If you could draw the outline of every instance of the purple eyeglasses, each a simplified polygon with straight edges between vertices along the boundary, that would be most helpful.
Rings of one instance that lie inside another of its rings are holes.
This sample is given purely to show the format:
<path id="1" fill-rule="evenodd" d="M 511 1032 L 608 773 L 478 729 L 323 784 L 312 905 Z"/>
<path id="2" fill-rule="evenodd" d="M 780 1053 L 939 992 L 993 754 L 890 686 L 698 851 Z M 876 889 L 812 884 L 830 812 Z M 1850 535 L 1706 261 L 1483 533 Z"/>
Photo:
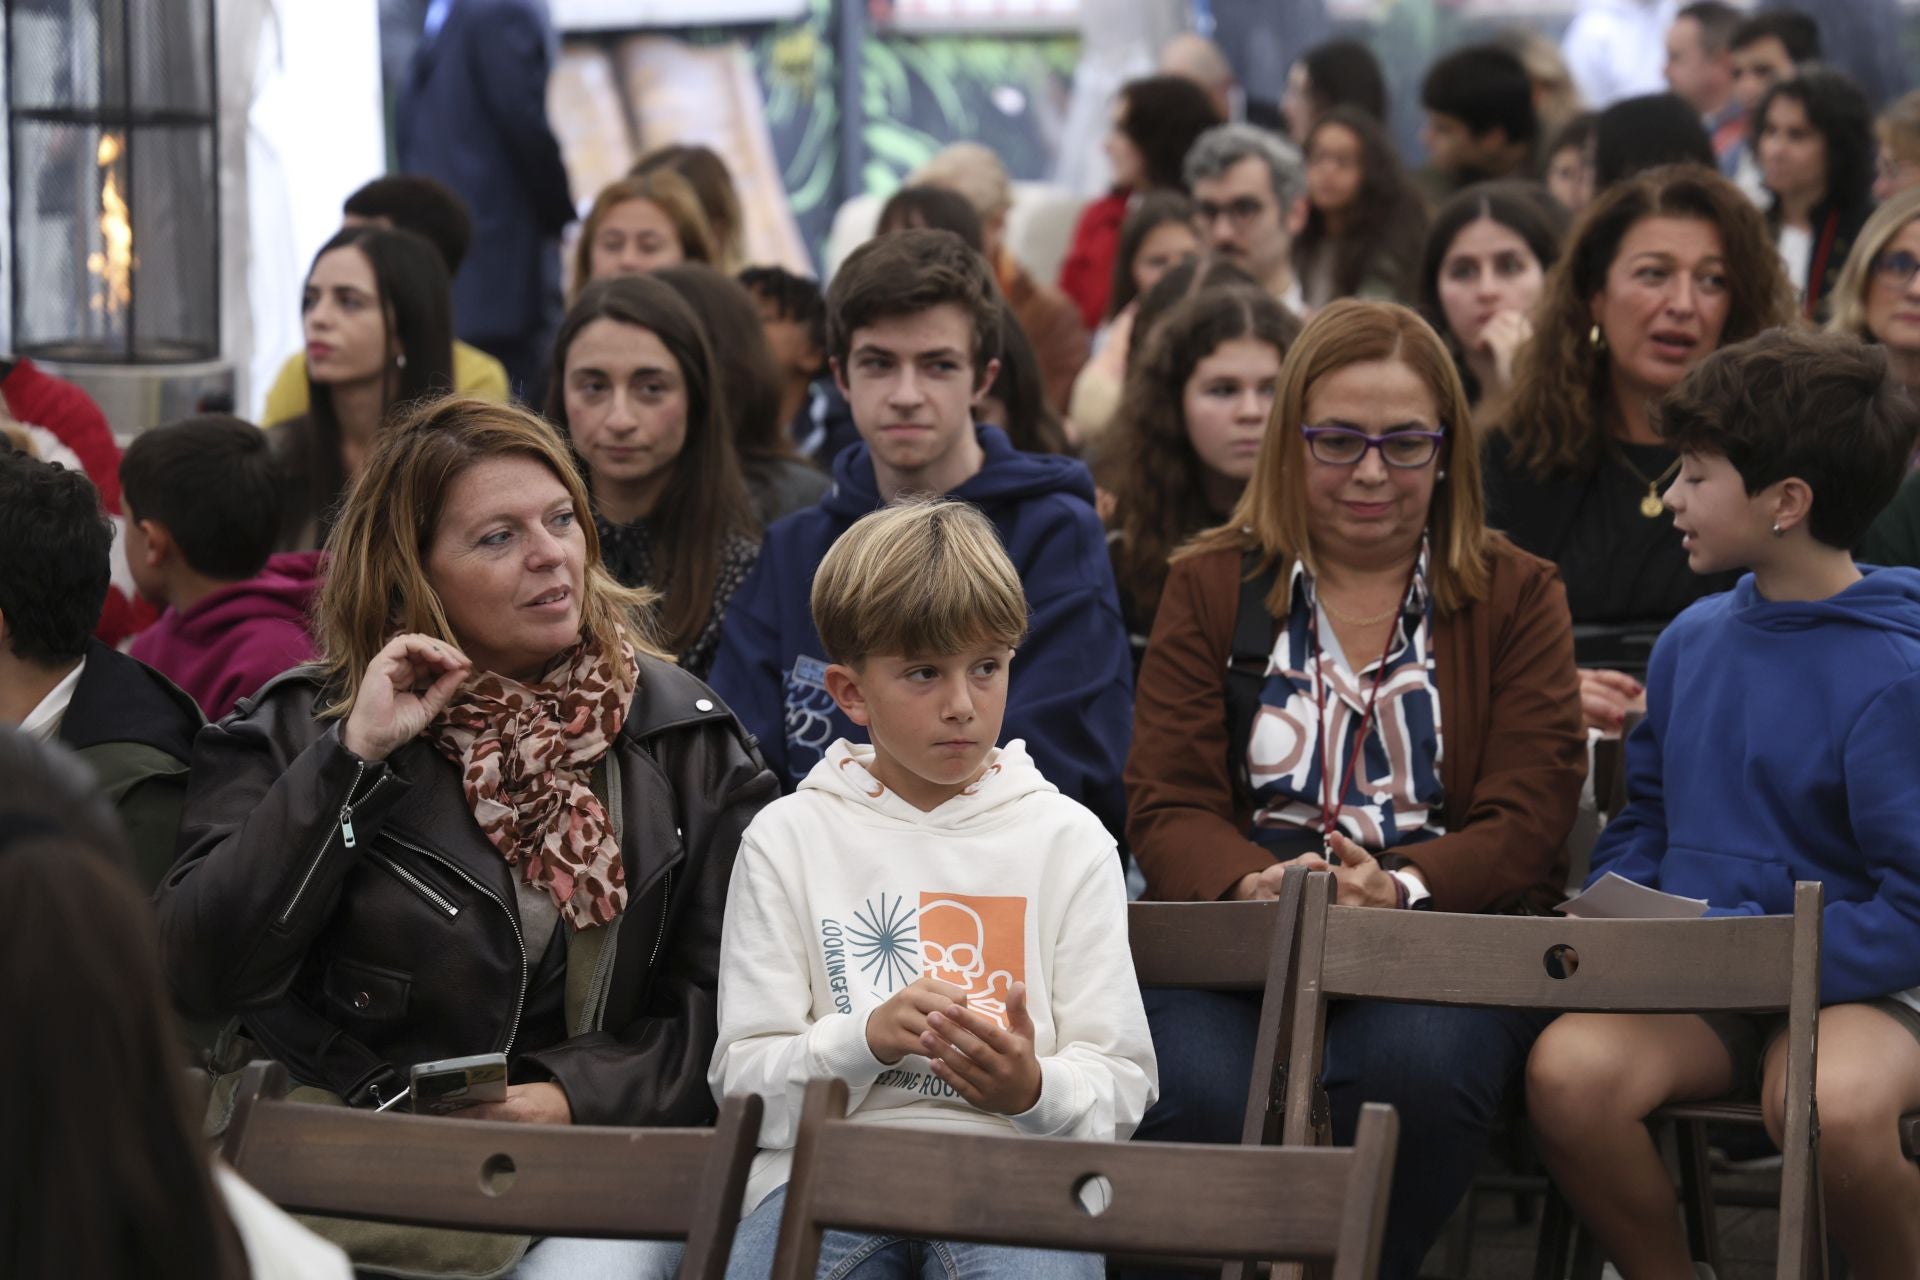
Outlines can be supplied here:
<path id="1" fill-rule="evenodd" d="M 1405 469 L 1415 469 L 1427 466 L 1436 456 L 1446 436 L 1440 431 L 1400 430 L 1374 436 L 1350 427 L 1323 425 L 1301 427 L 1311 454 L 1320 463 L 1337 466 L 1356 466 L 1370 449 L 1379 449 L 1382 458 L 1389 466 Z"/>

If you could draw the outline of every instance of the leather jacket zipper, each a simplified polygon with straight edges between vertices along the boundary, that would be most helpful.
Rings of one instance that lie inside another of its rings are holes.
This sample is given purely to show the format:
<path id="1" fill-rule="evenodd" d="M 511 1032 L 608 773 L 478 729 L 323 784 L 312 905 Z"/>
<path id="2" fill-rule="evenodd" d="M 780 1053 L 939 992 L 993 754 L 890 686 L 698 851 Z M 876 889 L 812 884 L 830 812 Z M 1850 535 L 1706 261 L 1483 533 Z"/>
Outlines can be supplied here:
<path id="1" fill-rule="evenodd" d="M 663 873 L 662 890 L 662 914 L 654 945 L 648 962 L 647 971 L 650 974 L 656 962 L 666 933 L 670 900 L 672 871 L 670 867 Z"/>
<path id="2" fill-rule="evenodd" d="M 511 927 L 520 958 L 521 977 L 506 1041 L 497 1052 L 510 1053 L 517 1035 L 524 1008 L 530 968 L 524 937 L 516 913 L 496 892 L 446 857 L 402 839 L 389 832 L 383 832 L 382 836 L 400 847 L 432 860 L 458 876 L 498 905 Z"/>
<path id="3" fill-rule="evenodd" d="M 342 837 L 346 849 L 357 847 L 357 838 L 352 821 L 355 794 L 367 768 L 367 762 L 361 761 L 356 764 L 356 773 L 347 793 L 347 799 L 339 811 L 337 822 L 329 828 L 325 837 L 309 863 L 292 896 L 278 918 L 278 924 L 283 927 L 288 924 L 317 870 L 337 831 Z M 387 779 L 383 774 L 363 797 L 359 797 L 362 803 L 371 797 Z"/>
<path id="4" fill-rule="evenodd" d="M 392 858 L 377 851 L 370 851 L 371 858 L 421 897 L 450 918 L 458 917 L 459 911 L 457 907 L 424 881 Z"/>

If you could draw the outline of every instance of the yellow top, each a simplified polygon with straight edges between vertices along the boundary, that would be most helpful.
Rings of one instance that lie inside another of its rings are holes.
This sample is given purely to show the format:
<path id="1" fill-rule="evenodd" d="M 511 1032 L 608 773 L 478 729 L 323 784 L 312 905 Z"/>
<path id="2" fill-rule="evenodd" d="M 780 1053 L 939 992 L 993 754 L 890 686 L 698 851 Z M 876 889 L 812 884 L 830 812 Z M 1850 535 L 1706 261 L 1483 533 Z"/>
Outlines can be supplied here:
<path id="1" fill-rule="evenodd" d="M 503 366 L 497 359 L 474 347 L 456 340 L 453 345 L 453 375 L 457 392 L 503 403 L 508 400 L 508 380 Z M 304 356 L 296 354 L 285 362 L 268 393 L 262 418 L 262 426 L 271 426 L 304 415 L 309 409 L 308 387 Z"/>

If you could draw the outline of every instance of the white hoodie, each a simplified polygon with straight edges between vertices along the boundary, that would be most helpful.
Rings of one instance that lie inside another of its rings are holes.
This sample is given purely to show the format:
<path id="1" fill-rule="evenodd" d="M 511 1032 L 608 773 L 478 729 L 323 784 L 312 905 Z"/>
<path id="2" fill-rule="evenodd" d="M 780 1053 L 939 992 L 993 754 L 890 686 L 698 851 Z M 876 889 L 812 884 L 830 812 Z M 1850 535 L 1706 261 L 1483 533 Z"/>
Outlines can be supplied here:
<path id="1" fill-rule="evenodd" d="M 754 1092 L 766 1100 L 760 1142 L 745 1201 L 748 1210 L 787 1180 L 805 1086 L 810 1079 L 840 1077 L 850 1088 L 850 1115 L 857 1122 L 1107 1140 L 1128 1138 L 1157 1092 L 1157 1070 L 1127 939 L 1125 888 L 1114 841 L 1091 813 L 1043 779 L 1018 739 L 993 753 L 982 781 L 927 813 L 880 785 L 867 770 L 873 748 L 837 740 L 793 793 L 764 808 L 745 831 L 729 889 L 719 973 L 719 1035 L 708 1078 L 716 1096 Z M 1024 981 L 1042 1075 L 1041 1097 L 1031 1110 L 1011 1118 L 977 1110 L 930 1072 L 927 1058 L 913 1054 L 890 1066 L 874 1058 L 865 1036 L 866 1018 L 888 997 L 927 973 L 969 990 L 969 1007 L 1004 1021 L 1011 984 Z"/>

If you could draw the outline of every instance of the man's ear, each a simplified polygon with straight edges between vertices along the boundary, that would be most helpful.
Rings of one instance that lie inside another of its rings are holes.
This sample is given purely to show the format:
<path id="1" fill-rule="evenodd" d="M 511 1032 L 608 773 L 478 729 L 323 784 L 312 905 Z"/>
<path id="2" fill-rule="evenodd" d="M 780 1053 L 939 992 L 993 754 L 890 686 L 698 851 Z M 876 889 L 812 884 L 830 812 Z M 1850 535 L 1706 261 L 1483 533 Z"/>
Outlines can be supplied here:
<path id="1" fill-rule="evenodd" d="M 835 663 L 826 667 L 823 678 L 827 691 L 841 711 L 855 724 L 864 728 L 870 725 L 867 702 L 860 684 L 861 676 L 852 666 Z"/>
<path id="2" fill-rule="evenodd" d="M 843 397 L 851 400 L 850 390 L 841 360 L 837 357 L 829 357 L 827 363 L 836 386 Z"/>
<path id="3" fill-rule="evenodd" d="M 1284 219 L 1288 235 L 1297 238 L 1304 230 L 1310 214 L 1309 198 L 1304 193 L 1293 202 L 1287 211 Z"/>

